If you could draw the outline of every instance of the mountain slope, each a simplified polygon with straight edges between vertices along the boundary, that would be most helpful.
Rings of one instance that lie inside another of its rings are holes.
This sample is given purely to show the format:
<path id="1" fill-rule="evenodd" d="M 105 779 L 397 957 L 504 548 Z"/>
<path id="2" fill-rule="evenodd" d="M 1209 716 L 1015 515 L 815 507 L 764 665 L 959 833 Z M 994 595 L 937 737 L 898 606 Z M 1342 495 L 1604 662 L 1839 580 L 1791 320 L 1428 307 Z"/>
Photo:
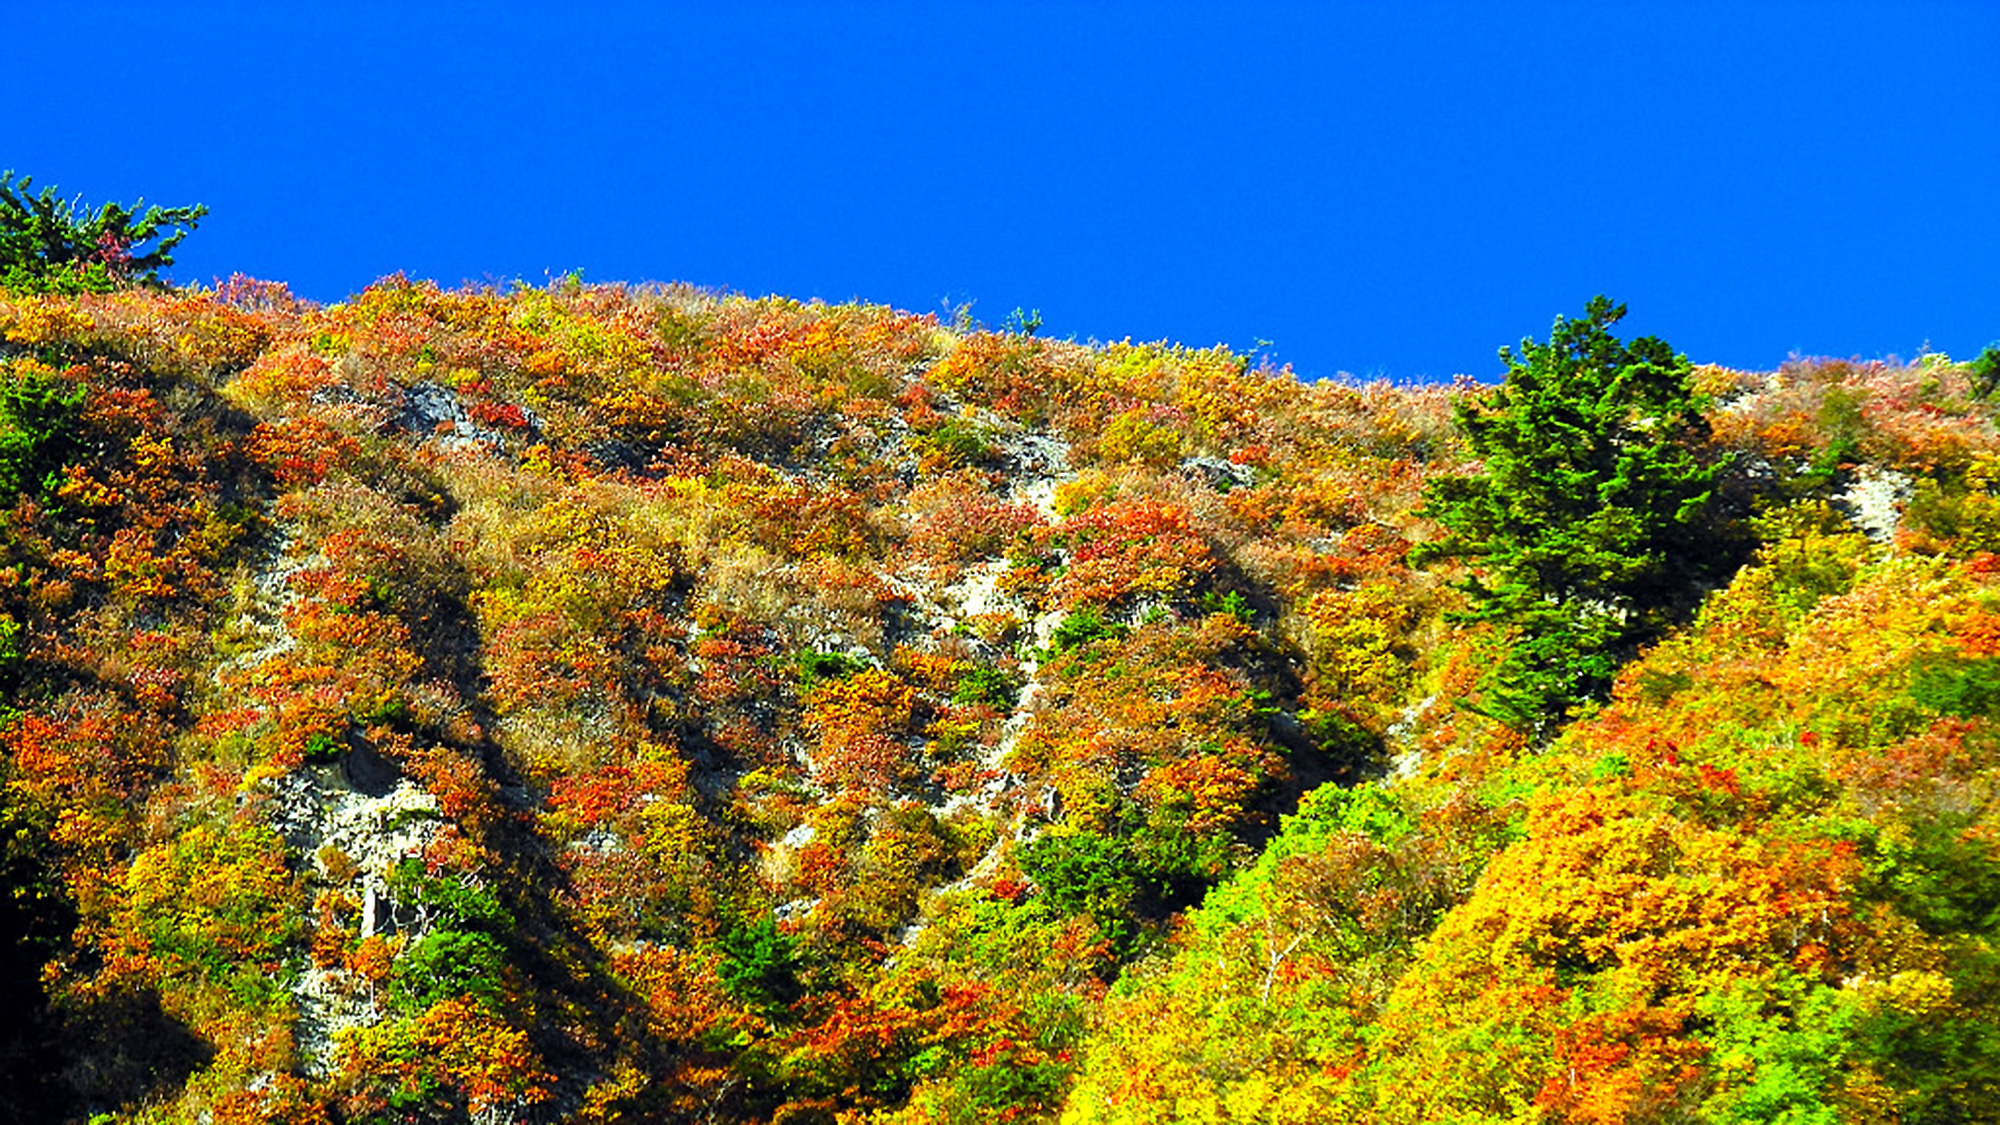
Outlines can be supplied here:
<path id="1" fill-rule="evenodd" d="M 1502 627 L 1458 622 L 1453 574 L 1409 567 L 1426 481 L 1467 469 L 1444 389 L 1303 385 L 1220 350 L 1049 342 L 880 309 L 609 285 L 459 292 L 393 277 L 334 307 L 241 279 L 212 292 L 0 298 L 6 412 L 5 639 L 7 871 L 23 936 L 3 982 L 41 1013 L 6 1055 L 58 1079 L 16 1089 L 17 1117 L 227 1121 L 1012 1119 L 1287 1114 L 1638 1120 L 1688 1109 L 1748 1114 L 1775 1058 L 1802 1075 L 1793 1104 L 1948 1115 L 1988 1105 L 1975 1067 L 1977 1040 L 1896 1056 L 1871 980 L 1976 1021 L 1986 1009 L 1984 674 L 1976 618 L 1990 557 L 1992 416 L 1957 366 L 1805 364 L 1769 376 L 1702 370 L 1732 513 L 1759 517 L 1764 556 L 1544 754 L 1481 711 L 1481 673 L 1511 641 Z M 1754 914 L 1749 936 L 1612 910 L 1603 888 L 1644 884 L 1689 909 Z M 1784 1036 L 1828 1004 L 1857 1032 L 1809 1065 Z M 1949 797 L 1896 798 L 1928 754 L 1963 775 Z M 1432 1085 L 1433 1060 L 1505 1040 L 1486 1070 Z M 1674 977 L 1630 942 L 1696 950 L 1713 970 Z M 1867 910 L 1916 927 L 1897 953 L 1863 941 Z M 1797 781 L 1804 746 L 1838 747 L 1825 781 Z M 1889 862 L 1903 833 L 1948 857 Z M 1785 711 L 1762 685 L 1775 676 L 1812 705 Z"/>

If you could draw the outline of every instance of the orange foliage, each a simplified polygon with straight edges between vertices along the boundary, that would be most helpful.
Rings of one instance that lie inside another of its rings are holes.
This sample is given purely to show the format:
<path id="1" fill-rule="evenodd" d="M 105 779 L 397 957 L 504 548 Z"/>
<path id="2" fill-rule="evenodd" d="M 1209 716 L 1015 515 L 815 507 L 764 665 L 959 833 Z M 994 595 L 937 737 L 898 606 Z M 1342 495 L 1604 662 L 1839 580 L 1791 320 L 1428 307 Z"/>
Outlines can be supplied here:
<path id="1" fill-rule="evenodd" d="M 910 734 L 915 702 L 915 691 L 889 671 L 870 668 L 815 688 L 806 701 L 806 722 L 818 732 L 818 748 L 813 760 L 816 772 L 837 785 L 879 790 L 914 776 L 920 764 L 902 743 Z"/>
<path id="2" fill-rule="evenodd" d="M 1184 507 L 1146 499 L 1121 500 L 1074 515 L 1056 531 L 1060 541 L 1070 545 L 1069 566 L 1056 587 L 1064 606 L 1113 604 L 1128 598 L 1173 599 L 1187 597 L 1215 565 L 1207 542 Z"/>
<path id="3" fill-rule="evenodd" d="M 386 1080 L 420 1096 L 440 1085 L 475 1114 L 526 1107 L 549 1100 L 556 1078 L 545 1070 L 527 1035 L 475 1000 L 461 997 L 441 1002 L 414 1019 L 346 1031 L 340 1037 L 345 1069 L 355 1083 Z M 356 1109 L 372 1108 L 375 1097 L 365 1094 L 354 1097 Z"/>

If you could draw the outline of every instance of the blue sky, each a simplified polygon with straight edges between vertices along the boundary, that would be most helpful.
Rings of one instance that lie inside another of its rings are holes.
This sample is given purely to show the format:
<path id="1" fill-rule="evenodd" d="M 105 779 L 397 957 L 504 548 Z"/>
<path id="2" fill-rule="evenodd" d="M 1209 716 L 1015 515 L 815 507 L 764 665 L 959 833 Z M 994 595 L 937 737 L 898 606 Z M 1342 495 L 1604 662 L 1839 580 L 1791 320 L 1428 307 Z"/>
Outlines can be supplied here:
<path id="1" fill-rule="evenodd" d="M 1792 355 L 1973 354 L 2000 332 L 2000 4 L 1927 2 L 1138 4 L 514 3 L 464 4 L 0 3 L 9 37 L 10 111 L 0 118 L 0 164 L 84 198 L 206 203 L 213 210 L 172 270 L 184 282 L 246 272 L 330 301 L 395 270 L 440 280 L 680 280 L 754 294 L 865 300 L 921 311 L 972 301 L 974 317 L 996 324 L 1017 306 L 1041 311 L 1044 335 L 1270 347 L 1305 376 L 1496 377 L 1496 347 L 1535 335 L 1600 291 L 1630 304 L 1629 332 L 1659 334 L 1696 360 L 1770 369 Z"/>

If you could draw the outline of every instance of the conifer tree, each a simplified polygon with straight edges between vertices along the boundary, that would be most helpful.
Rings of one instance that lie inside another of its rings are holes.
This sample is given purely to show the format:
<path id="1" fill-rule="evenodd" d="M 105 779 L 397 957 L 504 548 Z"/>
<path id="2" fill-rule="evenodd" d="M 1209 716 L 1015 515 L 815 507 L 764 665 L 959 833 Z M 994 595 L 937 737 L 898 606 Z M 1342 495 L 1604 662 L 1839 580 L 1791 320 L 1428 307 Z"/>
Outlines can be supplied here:
<path id="1" fill-rule="evenodd" d="M 107 292 L 124 286 L 158 284 L 158 270 L 172 264 L 171 252 L 208 212 L 206 206 L 165 207 L 106 203 L 94 210 L 79 210 L 71 203 L 58 198 L 54 187 L 30 194 L 31 178 L 0 171 L 0 289 L 18 292 Z"/>
<path id="2" fill-rule="evenodd" d="M 1487 706 L 1498 718 L 1545 738 L 1575 703 L 1603 697 L 1619 665 L 1691 610 L 1709 585 L 1726 573 L 1733 553 L 1711 511 L 1715 480 L 1724 462 L 1703 452 L 1709 431 L 1687 359 L 1653 336 L 1622 343 L 1609 330 L 1627 311 L 1601 295 L 1588 302 L 1582 320 L 1558 318 L 1547 343 L 1523 339 L 1519 355 L 1501 348 L 1509 376 L 1492 395 L 1460 399 L 1454 421 L 1482 465 L 1478 474 L 1440 479 L 1429 488 L 1422 514 L 1444 525 L 1447 535 L 1414 551 L 1413 562 L 1462 559 L 1473 568 L 1462 587 L 1473 599 L 1469 618 L 1512 626 L 1516 636 L 1508 655 L 1487 676 Z"/>

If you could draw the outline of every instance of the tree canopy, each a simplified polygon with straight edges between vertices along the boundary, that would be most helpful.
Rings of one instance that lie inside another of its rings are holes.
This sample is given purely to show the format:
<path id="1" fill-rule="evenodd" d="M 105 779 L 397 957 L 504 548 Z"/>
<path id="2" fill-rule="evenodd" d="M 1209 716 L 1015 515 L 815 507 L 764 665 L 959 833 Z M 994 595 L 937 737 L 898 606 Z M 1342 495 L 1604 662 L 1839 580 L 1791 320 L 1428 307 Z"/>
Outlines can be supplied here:
<path id="1" fill-rule="evenodd" d="M 129 285 L 158 283 L 158 270 L 172 264 L 171 252 L 208 212 L 206 206 L 145 207 L 142 200 L 129 207 L 110 201 L 91 211 L 59 198 L 53 185 L 31 194 L 31 177 L 0 171 L 0 287 L 15 292 L 106 292 Z"/>
<path id="2" fill-rule="evenodd" d="M 1510 374 L 1492 395 L 1464 398 L 1455 409 L 1455 423 L 1482 465 L 1476 474 L 1437 479 L 1427 490 L 1423 514 L 1445 526 L 1446 537 L 1418 547 L 1416 560 L 1463 559 L 1474 568 L 1462 587 L 1472 596 L 1471 618 L 1513 626 L 1518 639 L 1488 677 L 1489 706 L 1501 719 L 1545 734 L 1576 700 L 1600 697 L 1632 651 L 1688 612 L 1722 571 L 1726 555 L 1709 509 L 1722 459 L 1703 452 L 1708 429 L 1687 359 L 1657 337 L 1621 342 L 1610 330 L 1627 309 L 1599 295 L 1588 302 L 1582 320 L 1558 318 L 1546 344 L 1524 338 L 1519 353 L 1500 349 Z"/>

